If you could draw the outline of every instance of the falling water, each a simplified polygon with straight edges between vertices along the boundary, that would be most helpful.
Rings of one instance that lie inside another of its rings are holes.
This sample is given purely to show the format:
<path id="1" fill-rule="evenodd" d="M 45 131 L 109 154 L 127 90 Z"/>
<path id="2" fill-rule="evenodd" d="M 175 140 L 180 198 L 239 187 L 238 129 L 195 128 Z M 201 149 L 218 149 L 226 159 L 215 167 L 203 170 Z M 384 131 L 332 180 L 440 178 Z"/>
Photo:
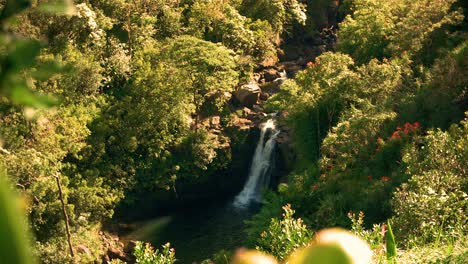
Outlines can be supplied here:
<path id="1" fill-rule="evenodd" d="M 269 119 L 268 121 L 260 125 L 261 130 L 261 134 L 254 154 L 252 163 L 247 181 L 244 186 L 243 190 L 235 197 L 234 204 L 237 207 L 243 207 L 247 205 L 252 201 L 260 201 L 262 188 L 269 186 L 272 166 L 272 155 L 276 142 L 275 140 L 280 131 L 276 129 L 275 124 L 273 119 Z M 269 139 L 265 142 L 266 135 L 269 135 Z"/>

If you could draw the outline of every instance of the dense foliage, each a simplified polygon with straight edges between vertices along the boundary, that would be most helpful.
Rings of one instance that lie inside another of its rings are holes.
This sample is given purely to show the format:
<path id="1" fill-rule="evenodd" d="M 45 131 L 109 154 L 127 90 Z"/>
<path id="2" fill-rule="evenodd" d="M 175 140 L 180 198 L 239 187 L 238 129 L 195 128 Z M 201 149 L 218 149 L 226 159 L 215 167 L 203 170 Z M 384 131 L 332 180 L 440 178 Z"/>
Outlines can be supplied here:
<path id="1" fill-rule="evenodd" d="M 0 123 L 1 147 L 0 160 L 12 180 L 29 202 L 27 210 L 37 243 L 38 254 L 44 263 L 62 263 L 73 261 L 61 250 L 66 250 L 64 209 L 68 214 L 73 244 L 93 249 L 90 255 L 87 250 L 77 258 L 82 262 L 90 261 L 103 253 L 96 230 L 101 222 L 112 217 L 116 206 L 122 201 L 131 204 L 138 194 L 145 191 L 176 192 L 175 183 L 177 179 L 205 177 L 223 169 L 230 164 L 229 138 L 221 134 L 213 134 L 202 121 L 213 116 L 229 117 L 227 102 L 238 82 L 250 78 L 254 63 L 274 63 L 281 34 L 295 23 L 304 24 L 304 6 L 296 1 L 277 1 L 265 8 L 255 8 L 256 3 L 249 1 L 145 1 L 113 1 L 101 0 L 79 1 L 24 1 L 1 1 L 3 24 L 8 33 L 8 38 L 2 37 L 2 63 Z M 25 10 L 18 16 L 11 18 L 20 10 Z M 63 191 L 59 200 L 59 185 Z"/>
<path id="2" fill-rule="evenodd" d="M 376 255 L 381 254 L 380 224 L 390 217 L 398 246 L 411 251 L 456 244 L 465 239 L 467 200 L 467 154 L 466 132 L 467 90 L 466 67 L 467 58 L 466 7 L 456 1 L 368 1 L 354 0 L 342 5 L 349 13 L 338 28 L 338 42 L 335 51 L 322 54 L 294 79 L 286 81 L 281 87 L 282 91 L 268 100 L 267 105 L 271 110 L 288 111 L 288 123 L 293 129 L 294 142 L 298 157 L 294 170 L 280 189 L 279 200 L 292 204 L 301 218 L 312 228 L 331 226 L 349 226 L 347 212 L 365 211 L 368 227 L 374 223 L 373 230 L 366 230 L 361 219 L 351 214 L 354 231 L 373 245 Z M 272 202 L 262 209 L 262 213 L 276 210 Z M 432 259 L 450 259 L 449 254 Z M 254 224 L 264 224 L 259 218 Z M 405 255 L 400 259 L 411 259 Z"/>
<path id="3" fill-rule="evenodd" d="M 280 91 L 269 98 L 264 107 L 270 111 L 282 111 L 286 127 L 291 128 L 291 142 L 297 157 L 277 191 L 267 194 L 261 211 L 247 223 L 249 245 L 284 261 L 294 250 L 309 245 L 313 233 L 321 228 L 337 226 L 349 228 L 371 245 L 376 263 L 385 261 L 385 232 L 389 230 L 385 222 L 391 223 L 400 252 L 388 260 L 466 261 L 468 142 L 467 5 L 461 0 L 330 0 L 310 1 L 288 0 L 133 0 L 2 0 L 0 6 L 0 174 L 7 173 L 11 183 L 22 195 L 35 241 L 34 252 L 43 263 L 92 263 L 100 260 L 105 250 L 100 232 L 102 223 L 113 218 L 117 207 L 128 208 L 149 192 L 157 197 L 178 196 L 177 183 L 181 181 L 205 183 L 222 176 L 222 172 L 232 165 L 233 145 L 244 136 L 233 124 L 238 119 L 232 108 L 231 97 L 237 86 L 253 79 L 254 71 L 278 63 L 278 51 L 282 42 L 297 33 L 317 37 L 320 29 L 330 24 L 329 12 L 340 4 L 343 21 L 338 25 L 336 46 L 310 62 L 292 78 L 281 84 Z M 160 251 L 138 242 L 134 254 L 138 263 L 175 263 L 174 251 L 167 243 Z M 214 259 L 227 262 L 231 252 L 216 253 Z M 336 248 L 324 248 L 322 252 L 335 252 Z"/>

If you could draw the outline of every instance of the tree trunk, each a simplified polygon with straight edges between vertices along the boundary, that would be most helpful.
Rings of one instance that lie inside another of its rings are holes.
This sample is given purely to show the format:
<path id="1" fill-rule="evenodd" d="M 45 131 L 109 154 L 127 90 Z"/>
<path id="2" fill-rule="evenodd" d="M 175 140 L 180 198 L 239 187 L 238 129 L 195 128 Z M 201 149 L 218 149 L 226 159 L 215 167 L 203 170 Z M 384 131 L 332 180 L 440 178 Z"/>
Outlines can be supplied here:
<path id="1" fill-rule="evenodd" d="M 74 259 L 74 253 L 71 240 L 71 235 L 69 225 L 69 221 L 65 203 L 64 201 L 62 189 L 59 177 L 59 176 L 58 172 L 55 176 L 56 181 L 59 192 L 59 196 L 61 203 L 64 216 L 65 220 L 67 237 L 70 253 L 73 259 Z"/>

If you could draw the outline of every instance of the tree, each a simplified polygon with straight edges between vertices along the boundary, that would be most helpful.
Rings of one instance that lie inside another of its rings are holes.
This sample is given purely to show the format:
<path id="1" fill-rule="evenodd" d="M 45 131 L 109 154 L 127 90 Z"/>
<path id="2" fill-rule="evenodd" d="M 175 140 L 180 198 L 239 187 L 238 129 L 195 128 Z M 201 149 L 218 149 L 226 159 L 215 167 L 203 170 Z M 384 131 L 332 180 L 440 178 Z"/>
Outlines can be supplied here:
<path id="1" fill-rule="evenodd" d="M 188 82 L 184 88 L 186 92 L 191 95 L 190 99 L 195 109 L 196 126 L 198 123 L 198 117 L 201 113 L 202 108 L 208 96 L 219 93 L 220 97 L 219 105 L 222 105 L 226 100 L 224 93 L 233 91 L 238 81 L 238 74 L 236 71 L 236 61 L 233 53 L 228 49 L 220 45 L 187 36 L 182 36 L 172 40 L 162 47 L 158 60 L 162 64 L 174 66 L 180 76 L 188 76 Z"/>

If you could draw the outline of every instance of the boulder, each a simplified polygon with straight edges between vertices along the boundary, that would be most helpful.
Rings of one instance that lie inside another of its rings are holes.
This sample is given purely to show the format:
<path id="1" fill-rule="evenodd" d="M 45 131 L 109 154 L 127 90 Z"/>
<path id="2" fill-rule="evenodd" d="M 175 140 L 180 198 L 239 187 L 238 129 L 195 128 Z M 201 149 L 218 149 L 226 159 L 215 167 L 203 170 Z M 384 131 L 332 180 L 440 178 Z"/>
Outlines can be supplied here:
<path id="1" fill-rule="evenodd" d="M 124 252 L 128 254 L 132 254 L 133 253 L 138 241 L 134 240 L 129 240 L 124 248 Z"/>
<path id="2" fill-rule="evenodd" d="M 264 78 L 266 82 L 270 82 L 275 80 L 276 79 L 280 77 L 280 75 L 278 71 L 274 68 L 268 68 L 270 69 L 266 69 L 263 73 Z"/>
<path id="3" fill-rule="evenodd" d="M 243 116 L 246 117 L 252 114 L 252 110 L 246 107 L 245 106 L 242 110 L 243 112 Z"/>
<path id="4" fill-rule="evenodd" d="M 266 101 L 269 97 L 270 95 L 268 93 L 264 92 L 263 91 L 260 95 L 260 99 Z"/>
<path id="5" fill-rule="evenodd" d="M 109 247 L 107 250 L 107 255 L 111 260 L 114 259 L 126 260 L 126 255 L 123 251 L 123 249 L 121 249 L 113 247 Z"/>
<path id="6" fill-rule="evenodd" d="M 243 85 L 237 89 L 237 90 L 234 94 L 236 98 L 243 106 L 250 107 L 257 103 L 261 90 L 257 83 L 255 83 L 251 82 L 251 83 Z"/>

